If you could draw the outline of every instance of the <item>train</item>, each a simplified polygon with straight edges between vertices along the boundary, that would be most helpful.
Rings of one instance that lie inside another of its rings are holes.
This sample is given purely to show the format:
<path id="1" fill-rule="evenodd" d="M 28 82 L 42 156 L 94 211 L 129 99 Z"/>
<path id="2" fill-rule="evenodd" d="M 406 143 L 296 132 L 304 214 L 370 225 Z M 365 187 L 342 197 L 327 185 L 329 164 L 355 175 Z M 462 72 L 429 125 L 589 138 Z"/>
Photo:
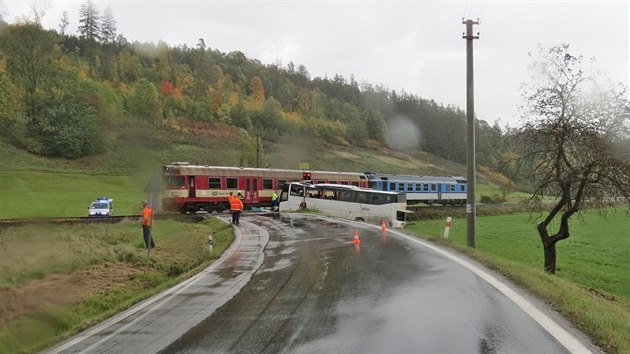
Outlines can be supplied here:
<path id="1" fill-rule="evenodd" d="M 429 205 L 434 204 L 462 206 L 466 204 L 467 196 L 467 179 L 463 177 L 453 176 L 424 176 L 402 175 L 365 172 L 365 175 L 368 181 L 368 187 L 376 190 L 402 192 L 407 193 L 407 204 L 414 204 L 424 203 Z"/>
<path id="2" fill-rule="evenodd" d="M 272 206 L 272 195 L 274 191 L 279 195 L 284 183 L 293 182 L 327 183 L 367 187 L 368 183 L 365 175 L 361 173 L 325 171 L 309 171 L 285 169 L 235 167 L 212 166 L 191 164 L 187 162 L 175 162 L 163 166 L 162 175 L 163 194 L 162 201 L 162 209 L 168 211 L 176 211 L 182 213 L 194 213 L 200 211 L 222 211 L 230 208 L 228 198 L 230 192 L 237 196 L 240 192 L 243 197 L 243 203 L 245 208 Z"/>
<path id="3" fill-rule="evenodd" d="M 174 162 L 163 166 L 162 175 L 162 185 L 163 191 L 161 206 L 163 210 L 184 213 L 195 213 L 199 211 L 223 211 L 229 209 L 228 197 L 231 191 L 234 195 L 242 194 L 245 208 L 262 207 L 272 207 L 272 193 L 280 193 L 284 184 L 292 182 L 306 182 L 314 184 L 322 183 L 348 185 L 385 191 L 403 192 L 407 194 L 407 203 L 412 204 L 417 203 L 455 205 L 462 205 L 466 204 L 467 183 L 465 178 L 459 177 L 410 176 L 367 172 L 362 173 L 325 171 L 308 171 L 287 169 L 232 167 L 191 164 L 187 162 Z"/>

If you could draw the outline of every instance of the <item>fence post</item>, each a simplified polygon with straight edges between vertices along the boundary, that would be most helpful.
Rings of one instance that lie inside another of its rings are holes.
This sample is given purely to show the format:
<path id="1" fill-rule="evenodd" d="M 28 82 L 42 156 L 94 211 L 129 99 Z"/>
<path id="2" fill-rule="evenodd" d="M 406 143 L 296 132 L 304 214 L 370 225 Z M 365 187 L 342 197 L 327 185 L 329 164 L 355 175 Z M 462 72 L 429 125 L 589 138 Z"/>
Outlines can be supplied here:
<path id="1" fill-rule="evenodd" d="M 452 219 L 451 217 L 447 217 L 445 228 L 443 236 L 444 239 L 448 239 L 448 236 L 450 231 Z"/>

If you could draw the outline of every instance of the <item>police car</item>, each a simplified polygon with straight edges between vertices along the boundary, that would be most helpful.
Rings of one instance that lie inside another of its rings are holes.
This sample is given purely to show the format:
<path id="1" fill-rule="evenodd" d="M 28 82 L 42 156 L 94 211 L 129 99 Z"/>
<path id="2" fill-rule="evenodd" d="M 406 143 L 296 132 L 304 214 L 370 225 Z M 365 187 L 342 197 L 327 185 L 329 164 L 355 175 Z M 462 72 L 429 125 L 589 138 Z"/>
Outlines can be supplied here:
<path id="1" fill-rule="evenodd" d="M 113 199 L 107 198 L 98 198 L 92 202 L 88 209 L 89 213 L 87 214 L 91 217 L 95 217 L 112 216 L 113 210 Z"/>

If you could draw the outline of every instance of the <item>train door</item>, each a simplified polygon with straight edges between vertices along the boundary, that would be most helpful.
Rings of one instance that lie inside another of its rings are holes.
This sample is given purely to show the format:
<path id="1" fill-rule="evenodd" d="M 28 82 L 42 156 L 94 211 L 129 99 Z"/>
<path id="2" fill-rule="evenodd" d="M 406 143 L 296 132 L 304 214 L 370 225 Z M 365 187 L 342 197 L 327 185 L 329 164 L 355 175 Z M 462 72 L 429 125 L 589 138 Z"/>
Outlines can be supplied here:
<path id="1" fill-rule="evenodd" d="M 195 176 L 188 176 L 188 180 L 189 198 L 195 198 L 196 196 L 196 195 Z"/>
<path id="2" fill-rule="evenodd" d="M 248 204 L 259 204 L 258 183 L 259 185 L 258 180 L 257 178 L 251 178 L 247 177 L 245 183 L 246 181 L 245 190 L 245 203 Z"/>

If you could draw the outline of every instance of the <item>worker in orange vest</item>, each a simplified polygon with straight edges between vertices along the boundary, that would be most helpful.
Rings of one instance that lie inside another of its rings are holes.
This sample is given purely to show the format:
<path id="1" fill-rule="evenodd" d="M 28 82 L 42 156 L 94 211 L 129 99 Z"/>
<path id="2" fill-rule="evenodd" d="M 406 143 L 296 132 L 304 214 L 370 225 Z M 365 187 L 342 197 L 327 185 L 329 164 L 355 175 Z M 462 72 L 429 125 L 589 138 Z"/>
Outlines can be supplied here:
<path id="1" fill-rule="evenodd" d="M 143 211 L 142 222 L 143 236 L 147 250 L 149 255 L 150 249 L 156 247 L 152 236 L 151 231 L 153 220 L 153 211 L 147 202 L 143 200 Z"/>
<path id="2" fill-rule="evenodd" d="M 230 208 L 232 215 L 232 224 L 238 225 L 242 209 L 243 209 L 243 205 L 242 201 L 238 197 L 234 197 L 232 193 L 230 191 L 230 198 L 229 196 L 230 204 Z"/>

